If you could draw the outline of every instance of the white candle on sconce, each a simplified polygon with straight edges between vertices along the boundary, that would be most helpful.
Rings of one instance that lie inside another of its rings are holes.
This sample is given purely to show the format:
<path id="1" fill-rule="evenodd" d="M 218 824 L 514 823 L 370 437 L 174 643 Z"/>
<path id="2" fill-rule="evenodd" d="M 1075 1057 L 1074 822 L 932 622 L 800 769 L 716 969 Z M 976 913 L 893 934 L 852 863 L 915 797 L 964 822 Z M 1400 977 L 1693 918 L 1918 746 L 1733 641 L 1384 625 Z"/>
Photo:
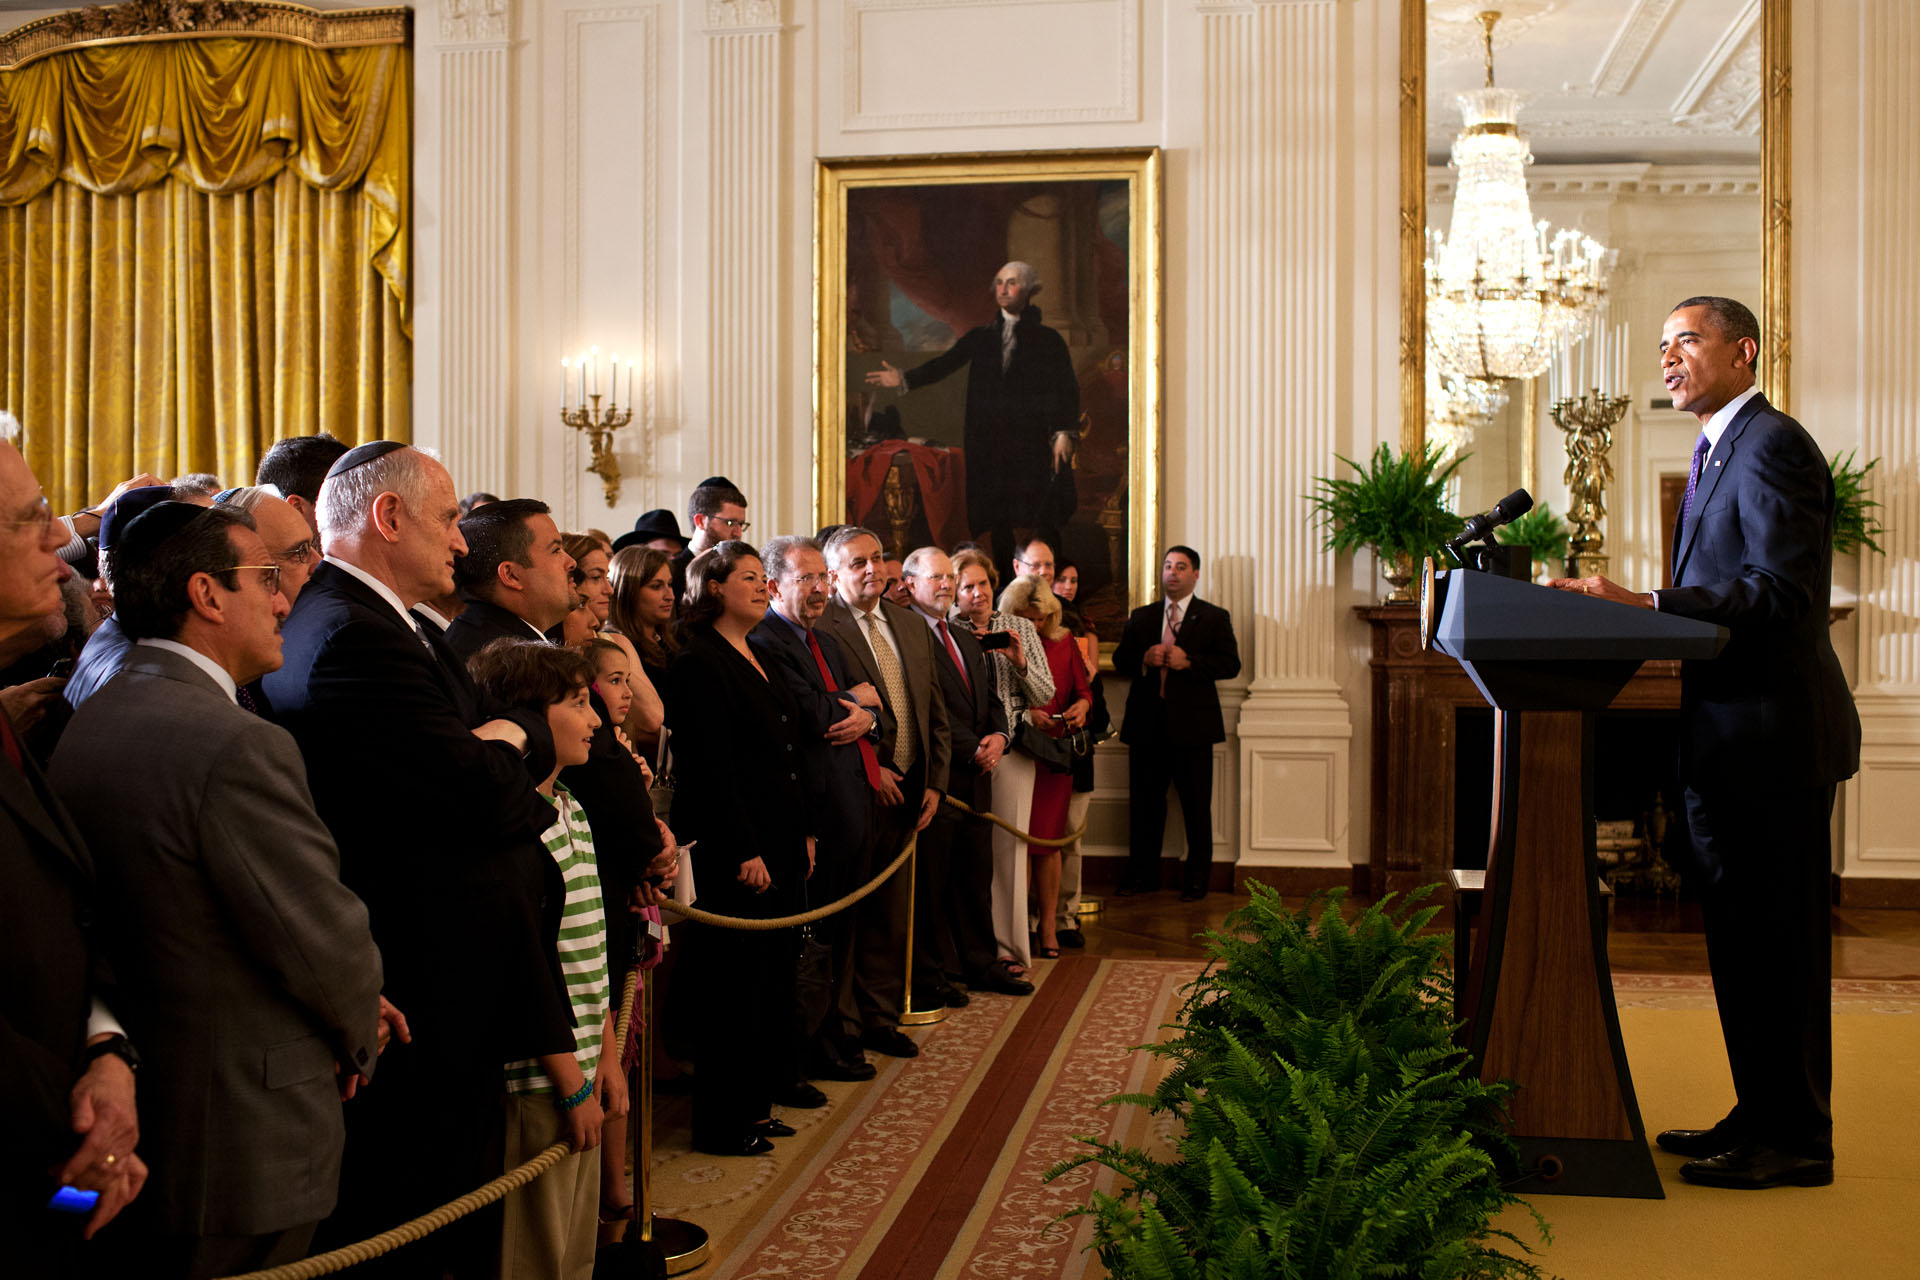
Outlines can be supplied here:
<path id="1" fill-rule="evenodd" d="M 580 397 L 580 405 L 584 409 L 586 405 L 587 391 L 586 357 L 584 353 L 576 361 L 576 367 L 578 374 Z"/>
<path id="2" fill-rule="evenodd" d="M 563 413 L 569 409 L 568 379 L 568 373 L 570 366 L 569 359 L 563 356 L 561 361 L 562 369 L 562 395 L 561 408 Z"/>
<path id="3" fill-rule="evenodd" d="M 624 406 L 631 412 L 633 402 L 635 363 L 634 358 L 629 357 L 627 364 L 627 398 Z"/>
<path id="4" fill-rule="evenodd" d="M 599 395 L 598 372 L 600 349 L 596 344 L 590 348 L 590 354 L 592 358 L 592 370 L 591 395 Z"/>

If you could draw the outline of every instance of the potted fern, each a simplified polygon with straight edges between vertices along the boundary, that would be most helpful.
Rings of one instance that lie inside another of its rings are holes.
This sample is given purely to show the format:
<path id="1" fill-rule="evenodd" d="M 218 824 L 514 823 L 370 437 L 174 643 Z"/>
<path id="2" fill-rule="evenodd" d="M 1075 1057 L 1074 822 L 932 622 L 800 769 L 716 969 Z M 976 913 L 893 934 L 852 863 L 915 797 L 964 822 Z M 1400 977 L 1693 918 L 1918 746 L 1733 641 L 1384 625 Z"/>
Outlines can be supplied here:
<path id="1" fill-rule="evenodd" d="M 1468 1070 L 1455 1041 L 1448 938 L 1422 932 L 1438 908 L 1418 905 L 1427 888 L 1388 909 L 1391 898 L 1343 920 L 1344 891 L 1334 890 L 1291 912 L 1276 891 L 1254 881 L 1250 901 L 1207 935 L 1211 960 L 1177 1017 L 1177 1036 L 1148 1048 L 1174 1065 L 1154 1093 L 1114 1098 L 1184 1122 L 1172 1161 L 1144 1149 L 1081 1138 L 1091 1149 L 1050 1169 L 1049 1179 L 1090 1163 L 1116 1170 L 1125 1180 L 1117 1195 L 1094 1192 L 1090 1204 L 1067 1215 L 1094 1218 L 1093 1247 L 1115 1280 L 1366 1276 L 1451 1277 L 1540 1276 L 1536 1264 L 1500 1250 L 1501 1242 L 1529 1251 L 1523 1240 L 1492 1225 L 1493 1215 L 1520 1200 L 1502 1188 L 1502 1166 L 1514 1161 L 1501 1118 L 1510 1083 L 1484 1084 Z"/>
<path id="2" fill-rule="evenodd" d="M 1306 496 L 1319 522 L 1328 530 L 1324 548 L 1347 553 L 1366 547 L 1373 551 L 1391 588 L 1386 602 L 1408 601 L 1416 565 L 1426 556 L 1437 552 L 1462 526 L 1462 520 L 1446 506 L 1445 487 L 1468 454 L 1443 461 L 1443 453 L 1431 444 L 1419 454 L 1397 454 L 1383 442 L 1365 466 L 1336 454 L 1356 474 L 1356 478 L 1316 477 L 1316 491 Z"/>
<path id="3" fill-rule="evenodd" d="M 1563 567 L 1569 544 L 1569 531 L 1564 521 L 1546 503 L 1541 503 L 1497 531 L 1495 535 L 1500 544 L 1526 548 L 1535 567 L 1553 560 L 1561 561 Z"/>
<path id="4" fill-rule="evenodd" d="M 1863 546 L 1878 554 L 1885 554 L 1875 539 L 1884 531 L 1873 511 L 1881 504 L 1867 496 L 1868 475 L 1879 464 L 1880 458 L 1871 459 L 1863 467 L 1855 464 L 1855 452 L 1849 451 L 1844 460 L 1837 452 L 1829 462 L 1835 490 L 1834 533 L 1833 550 L 1835 555 L 1852 555 Z"/>

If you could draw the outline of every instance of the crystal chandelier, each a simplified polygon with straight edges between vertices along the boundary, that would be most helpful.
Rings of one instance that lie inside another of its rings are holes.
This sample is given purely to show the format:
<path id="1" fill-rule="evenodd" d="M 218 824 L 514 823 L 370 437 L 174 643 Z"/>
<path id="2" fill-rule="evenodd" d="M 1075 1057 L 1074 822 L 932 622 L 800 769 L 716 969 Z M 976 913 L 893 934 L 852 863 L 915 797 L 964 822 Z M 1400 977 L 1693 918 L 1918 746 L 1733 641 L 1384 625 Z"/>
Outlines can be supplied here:
<path id="1" fill-rule="evenodd" d="M 1480 12 L 1485 38 L 1486 87 L 1458 96 L 1464 127 L 1453 142 L 1451 163 L 1458 173 L 1449 235 L 1429 230 L 1430 255 L 1425 264 L 1429 337 L 1446 375 L 1456 379 L 1529 379 L 1545 371 L 1565 335 L 1583 323 L 1605 294 L 1605 248 L 1570 228 L 1550 236 L 1547 222 L 1533 222 L 1523 169 L 1532 159 L 1517 119 L 1525 94 L 1493 87 L 1493 31 L 1499 12 Z"/>
<path id="2" fill-rule="evenodd" d="M 1471 444 L 1478 429 L 1489 424 L 1509 403 L 1509 394 L 1499 381 L 1476 378 L 1458 378 L 1442 374 L 1430 346 L 1427 373 L 1426 413 L 1427 417 L 1425 437 L 1444 463 L 1460 455 Z"/>

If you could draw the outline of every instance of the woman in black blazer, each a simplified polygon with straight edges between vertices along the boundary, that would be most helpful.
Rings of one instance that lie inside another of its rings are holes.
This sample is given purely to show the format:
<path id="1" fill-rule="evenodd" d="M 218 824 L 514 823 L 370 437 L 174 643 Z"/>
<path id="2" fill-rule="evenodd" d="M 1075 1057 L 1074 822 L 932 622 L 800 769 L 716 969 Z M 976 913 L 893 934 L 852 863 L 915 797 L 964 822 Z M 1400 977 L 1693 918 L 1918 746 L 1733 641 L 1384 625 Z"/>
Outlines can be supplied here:
<path id="1" fill-rule="evenodd" d="M 692 858 L 698 907 L 722 915 L 769 919 L 802 910 L 813 852 L 801 766 L 802 738 L 798 710 L 783 682 L 770 679 L 747 645 L 747 634 L 763 619 L 768 599 L 761 561 L 752 546 L 736 540 L 718 544 L 691 562 L 681 611 L 682 651 L 667 674 L 663 692 L 675 758 L 674 832 Z M 709 1154 L 756 1155 L 772 1150 L 767 1138 L 790 1132 L 769 1118 L 773 1094 L 794 1080 L 796 931 L 750 931 L 689 924 L 682 964 L 696 990 L 693 1142 Z"/>

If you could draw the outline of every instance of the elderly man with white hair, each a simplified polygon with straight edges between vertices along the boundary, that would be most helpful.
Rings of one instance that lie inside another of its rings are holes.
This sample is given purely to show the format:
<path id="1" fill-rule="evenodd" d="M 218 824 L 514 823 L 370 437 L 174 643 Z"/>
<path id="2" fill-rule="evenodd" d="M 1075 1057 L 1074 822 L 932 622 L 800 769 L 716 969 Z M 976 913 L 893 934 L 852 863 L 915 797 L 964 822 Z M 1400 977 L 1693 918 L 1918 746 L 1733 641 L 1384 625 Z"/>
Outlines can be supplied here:
<path id="1" fill-rule="evenodd" d="M 1078 437 L 1079 391 L 1067 344 L 1057 331 L 1041 323 L 1041 311 L 1030 303 L 1043 288 L 1030 264 L 1012 260 L 995 275 L 993 290 L 998 312 L 990 322 L 968 331 L 949 350 L 905 372 L 882 360 L 882 369 L 867 374 L 867 383 L 908 392 L 935 383 L 966 367 L 968 376 L 963 443 L 966 462 L 968 528 L 975 536 L 987 531 L 1001 580 L 1011 581 L 1015 533 L 1040 536 L 1051 546 L 1061 546 L 1060 527 L 1071 517 L 1075 503 L 1071 461 Z"/>
<path id="2" fill-rule="evenodd" d="M 573 1051 L 572 1016 L 539 903 L 564 899 L 557 867 L 538 842 L 553 813 L 535 786 L 554 769 L 554 748 L 543 714 L 494 712 L 435 627 L 423 626 L 411 607 L 451 591 L 454 559 L 464 551 L 457 493 L 445 467 L 422 451 L 382 440 L 357 447 L 335 461 L 319 493 L 318 518 L 326 558 L 314 569 L 284 625 L 284 664 L 263 681 L 274 712 L 302 749 L 316 807 L 339 844 L 342 881 L 366 902 L 384 964 L 387 994 L 408 1015 L 413 1041 L 389 1047 L 377 1082 L 349 1107 L 340 1205 L 315 1242 L 325 1248 L 383 1230 L 470 1190 L 498 1172 L 504 1132 L 505 1062 Z M 409 1248 L 386 1274 L 493 1276 L 501 1227 L 482 1213 Z"/>

